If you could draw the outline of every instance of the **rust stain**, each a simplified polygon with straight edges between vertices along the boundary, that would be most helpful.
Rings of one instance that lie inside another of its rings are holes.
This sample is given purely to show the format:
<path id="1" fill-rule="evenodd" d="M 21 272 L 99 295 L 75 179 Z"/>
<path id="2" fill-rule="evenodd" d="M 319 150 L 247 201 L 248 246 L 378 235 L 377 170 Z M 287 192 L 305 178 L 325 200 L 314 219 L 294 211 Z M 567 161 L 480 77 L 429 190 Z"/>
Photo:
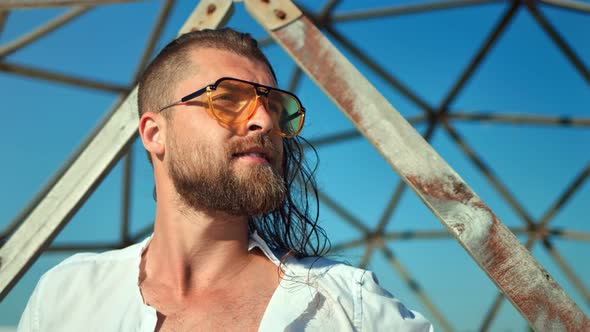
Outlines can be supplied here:
<path id="1" fill-rule="evenodd" d="M 492 223 L 487 236 L 476 246 L 484 248 L 480 264 L 514 304 L 536 329 L 543 330 L 553 330 L 557 329 L 571 331 L 590 331 L 590 320 L 586 317 L 577 317 L 571 307 L 576 305 L 568 301 L 561 303 L 555 297 L 560 291 L 547 272 L 537 265 L 540 271 L 522 266 L 523 261 L 514 250 L 511 239 L 512 235 L 487 205 L 475 197 L 466 185 L 450 176 L 445 181 L 434 179 L 423 181 L 419 176 L 408 176 L 407 180 L 419 191 L 428 196 L 444 201 L 453 201 L 466 205 L 472 209 L 477 209 L 486 213 Z M 550 282 L 548 287 L 534 287 L 535 278 L 540 276 L 536 273 L 541 273 L 546 280 Z M 460 235 L 465 229 L 465 225 L 460 222 L 450 225 Z"/>
<path id="2" fill-rule="evenodd" d="M 298 26 L 301 30 L 297 32 L 297 37 L 291 30 L 287 29 L 280 30 L 275 32 L 276 36 L 281 40 L 299 62 L 302 63 L 313 79 L 317 81 L 351 118 L 356 124 L 361 123 L 362 117 L 362 110 L 358 110 L 354 107 L 355 103 L 354 94 L 350 93 L 354 82 L 348 82 L 341 76 L 342 72 L 338 72 L 339 64 L 338 59 L 341 55 L 330 43 L 325 37 L 311 22 L 307 17 L 304 16 L 297 20 Z M 304 39 L 299 41 L 298 37 Z"/>
<path id="3" fill-rule="evenodd" d="M 212 15 L 216 10 L 216 5 L 214 4 L 210 4 L 207 8 L 206 14 L 208 15 Z"/>
<path id="4" fill-rule="evenodd" d="M 281 20 L 285 20 L 287 16 L 287 15 L 284 11 L 279 9 L 275 9 L 274 12 L 275 16 Z"/>
<path id="5" fill-rule="evenodd" d="M 482 202 L 476 202 L 474 206 L 484 210 L 489 214 L 493 221 L 485 247 L 485 251 L 489 253 L 490 260 L 485 262 L 489 274 L 501 285 L 504 292 L 516 305 L 523 314 L 530 319 L 536 329 L 546 331 L 558 328 L 568 331 L 590 331 L 590 320 L 586 317 L 581 317 L 581 321 L 575 318 L 571 310 L 572 303 L 563 303 L 556 301 L 555 295 L 559 287 L 547 272 L 538 265 L 539 271 L 531 271 L 537 275 L 529 276 L 518 273 L 518 265 L 522 262 L 511 259 L 508 249 L 509 241 L 507 241 L 508 231 L 487 205 Z M 530 284 L 537 276 L 539 272 L 549 284 L 549 288 L 536 287 L 531 291 L 523 291 L 520 286 Z"/>
<path id="6" fill-rule="evenodd" d="M 473 220 L 475 225 L 480 225 L 489 220 L 491 224 L 482 238 L 476 243 L 466 243 L 458 239 L 473 254 L 475 259 L 535 328 L 542 330 L 565 329 L 569 331 L 590 330 L 590 321 L 565 294 L 555 282 L 547 280 L 548 275 L 536 262 L 512 234 L 493 213 L 471 190 L 467 185 L 454 175 L 434 179 L 417 176 L 401 174 L 423 197 L 434 198 L 440 201 L 429 201 L 434 205 L 455 202 L 460 204 L 470 211 L 474 211 L 487 217 L 485 221 Z M 355 106 L 362 107 L 362 103 L 356 104 L 355 95 L 351 93 L 354 83 L 346 80 L 346 73 L 338 70 L 341 66 L 342 57 L 317 28 L 307 18 L 303 17 L 286 28 L 273 32 L 276 36 L 312 77 L 341 107 L 357 125 L 363 122 L 362 109 L 355 109 Z M 460 235 L 467 229 L 463 222 L 449 225 Z M 440 220 L 448 225 L 446 220 Z"/>
<path id="7" fill-rule="evenodd" d="M 461 235 L 464 231 L 465 229 L 465 225 L 462 223 L 456 223 L 451 225 L 451 226 L 457 233 L 457 234 Z"/>
<path id="8" fill-rule="evenodd" d="M 453 176 L 448 176 L 446 181 L 437 180 L 423 181 L 417 176 L 407 176 L 408 181 L 418 190 L 434 198 L 441 200 L 448 201 L 450 200 L 459 202 L 466 205 L 474 196 L 465 183 L 455 180 Z"/>

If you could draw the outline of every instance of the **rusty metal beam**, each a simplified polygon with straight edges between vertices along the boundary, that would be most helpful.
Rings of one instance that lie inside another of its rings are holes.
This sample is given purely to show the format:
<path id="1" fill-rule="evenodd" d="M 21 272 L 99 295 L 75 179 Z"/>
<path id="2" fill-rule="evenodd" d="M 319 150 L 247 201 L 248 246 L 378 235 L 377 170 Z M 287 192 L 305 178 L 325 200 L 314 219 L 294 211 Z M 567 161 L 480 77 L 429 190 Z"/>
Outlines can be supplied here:
<path id="1" fill-rule="evenodd" d="M 0 9 L 31 9 L 36 8 L 59 7 L 66 7 L 80 5 L 87 6 L 91 6 L 122 3 L 144 1 L 146 0 L 0 0 Z"/>
<path id="2" fill-rule="evenodd" d="M 0 71 L 27 77 L 50 81 L 78 87 L 91 89 L 113 93 L 129 93 L 130 87 L 113 84 L 85 78 L 77 77 L 47 70 L 29 67 L 7 62 L 0 62 Z"/>
<path id="3" fill-rule="evenodd" d="M 374 60 L 369 58 L 361 49 L 356 46 L 349 40 L 330 26 L 326 26 L 325 28 L 328 33 L 346 49 L 370 69 L 391 86 L 398 91 L 426 113 L 433 113 L 434 111 L 432 106 L 427 103 L 424 99 L 420 97 L 408 87 L 381 66 L 377 64 Z"/>
<path id="4" fill-rule="evenodd" d="M 13 41 L 0 46 L 0 58 L 7 56 L 38 39 L 44 36 L 84 14 L 93 7 L 76 7 L 45 24 Z"/>
<path id="5" fill-rule="evenodd" d="M 546 240 L 542 241 L 545 248 L 549 254 L 554 260 L 579 293 L 580 293 L 586 302 L 587 305 L 590 305 L 590 290 L 585 286 L 583 282 L 576 274 L 573 269 L 558 252 L 555 247 L 549 240 L 545 239 Z"/>
<path id="6" fill-rule="evenodd" d="M 395 209 L 398 205 L 401 199 L 406 188 L 406 184 L 400 180 L 388 203 L 378 222 L 377 227 L 375 233 L 382 234 L 392 215 Z"/>
<path id="7" fill-rule="evenodd" d="M 172 9 L 175 2 L 175 0 L 165 0 L 159 13 L 147 43 L 135 72 L 133 76 L 133 83 L 135 83 L 145 68 L 155 49 L 157 41 L 158 41 L 162 33 L 164 26 L 168 21 Z"/>
<path id="8" fill-rule="evenodd" d="M 288 91 L 290 91 L 295 92 L 299 85 L 300 84 L 303 72 L 301 70 L 298 66 L 295 66 L 295 67 L 288 85 Z"/>
<path id="9" fill-rule="evenodd" d="M 590 72 L 587 66 L 583 62 L 582 60 L 553 26 L 545 16 L 538 9 L 536 3 L 530 0 L 525 1 L 526 7 L 538 24 L 543 30 L 552 40 L 579 73 L 586 82 L 590 85 Z"/>
<path id="10" fill-rule="evenodd" d="M 491 325 L 491 324 L 496 317 L 502 304 L 503 304 L 505 297 L 501 294 L 503 293 L 498 293 L 495 297 L 491 307 L 490 308 L 486 314 L 482 323 L 479 329 L 480 332 L 484 332 L 488 331 Z"/>
<path id="11" fill-rule="evenodd" d="M 373 242 L 369 241 L 366 245 L 363 255 L 357 264 L 358 267 L 362 269 L 367 269 L 367 267 L 370 261 L 372 255 L 375 249 L 375 246 Z"/>
<path id="12" fill-rule="evenodd" d="M 518 240 L 459 176 L 351 64 L 309 20 L 289 1 L 273 1 L 270 6 L 260 6 L 257 0 L 245 0 L 246 8 L 284 49 L 289 53 L 308 75 L 316 82 L 367 138 L 455 237 L 490 278 L 529 322 L 537 330 L 560 329 L 572 331 L 590 329 L 590 320 L 521 244 Z"/>
<path id="13" fill-rule="evenodd" d="M 444 121 L 443 126 L 451 138 L 475 166 L 486 178 L 501 195 L 515 212 L 519 215 L 522 220 L 526 223 L 529 228 L 534 228 L 534 221 L 530 214 L 526 211 L 520 202 L 518 202 L 516 198 L 492 171 L 490 167 L 482 160 L 460 135 L 448 122 Z"/>
<path id="14" fill-rule="evenodd" d="M 338 143 L 345 141 L 362 137 L 362 134 L 355 129 L 344 131 L 334 134 L 327 135 L 310 140 L 310 144 L 317 148 L 323 145 L 326 145 Z M 426 118 L 423 114 L 418 116 L 408 118 L 407 121 L 412 124 L 416 124 L 424 122 Z"/>
<path id="15" fill-rule="evenodd" d="M 485 57 L 493 46 L 499 39 L 503 32 L 504 32 L 515 15 L 520 5 L 520 1 L 515 0 L 505 12 L 490 34 L 469 63 L 442 102 L 439 108 L 441 113 L 446 113 L 452 102 L 458 94 L 465 84 L 482 62 Z"/>
<path id="16" fill-rule="evenodd" d="M 398 231 L 386 233 L 382 235 L 382 239 L 395 241 L 421 239 L 449 239 L 453 236 L 446 230 L 430 230 L 420 231 L 409 230 L 405 231 Z M 570 231 L 566 231 L 559 229 L 550 229 L 546 231 L 550 236 L 558 238 L 564 238 L 583 241 L 590 241 L 590 234 Z M 347 241 L 333 245 L 331 249 L 335 252 L 351 249 L 362 245 L 368 242 L 371 234 L 367 234 L 360 238 Z M 525 235 L 530 234 L 531 231 L 527 228 L 519 227 L 510 228 L 511 232 L 516 235 Z"/>
<path id="17" fill-rule="evenodd" d="M 0 35 L 3 31 L 4 27 L 9 15 L 10 11 L 8 10 L 1 10 L 0 8 Z"/>
<path id="18" fill-rule="evenodd" d="M 122 104 L 113 113 L 109 114 L 103 124 L 90 139 L 88 143 L 66 168 L 62 176 L 60 176 L 27 214 L 24 220 L 0 249 L 0 301 L 4 297 L 40 254 L 64 226 L 115 164 L 137 135 L 137 88 L 135 88 Z M 194 28 L 216 28 L 221 22 L 217 18 L 223 19 L 226 15 L 210 15 L 200 20 L 192 20 L 181 28 L 180 34 Z M 208 12 L 207 5 L 202 2 L 196 7 L 195 12 Z M 218 0 L 217 4 L 233 4 L 228 0 L 224 1 Z M 191 19 L 196 18 L 191 14 Z"/>
<path id="19" fill-rule="evenodd" d="M 341 217 L 343 221 L 347 222 L 358 230 L 366 234 L 370 232 L 369 228 L 360 220 L 349 212 L 342 206 L 328 195 L 319 190 L 318 191 L 318 198 L 328 207 L 332 209 L 335 213 Z"/>
<path id="20" fill-rule="evenodd" d="M 548 125 L 568 127 L 590 127 L 590 118 L 586 118 L 566 116 L 552 116 L 534 115 L 512 114 L 505 114 L 493 112 L 481 112 L 477 111 L 473 112 L 458 112 L 454 110 L 446 115 L 447 119 L 453 120 L 486 122 L 497 123 L 520 124 L 539 125 Z"/>
<path id="21" fill-rule="evenodd" d="M 568 10 L 579 13 L 590 13 L 590 4 L 581 1 L 567 0 L 540 0 L 541 3 L 545 5 L 551 6 L 556 8 Z"/>
<path id="22" fill-rule="evenodd" d="M 538 228 L 544 229 L 549 222 L 560 209 L 564 206 L 566 202 L 570 200 L 577 190 L 581 188 L 583 183 L 590 177 L 590 162 L 572 182 L 549 209 L 543 216 L 540 220 L 538 224 Z"/>
<path id="23" fill-rule="evenodd" d="M 554 229 L 556 230 L 549 230 L 548 232 L 552 235 L 560 238 L 567 239 L 582 241 L 590 241 L 590 233 L 586 233 L 571 231 L 559 229 Z"/>
<path id="24" fill-rule="evenodd" d="M 438 1 L 434 2 L 417 4 L 392 6 L 390 7 L 341 13 L 333 15 L 331 21 L 336 23 L 341 22 L 361 20 L 393 16 L 427 12 L 432 11 L 466 7 L 469 6 L 486 4 L 488 3 L 503 2 L 503 0 L 453 0 L 451 1 Z"/>

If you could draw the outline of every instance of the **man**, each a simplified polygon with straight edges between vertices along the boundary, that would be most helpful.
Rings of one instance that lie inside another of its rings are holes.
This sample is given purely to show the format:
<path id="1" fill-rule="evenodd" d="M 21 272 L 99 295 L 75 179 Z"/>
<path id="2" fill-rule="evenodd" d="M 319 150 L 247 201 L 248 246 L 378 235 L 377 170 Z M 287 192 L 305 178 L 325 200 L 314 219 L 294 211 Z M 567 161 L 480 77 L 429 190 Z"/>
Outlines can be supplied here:
<path id="1" fill-rule="evenodd" d="M 303 160 L 303 152 L 298 134 L 304 123 L 305 111 L 296 95 L 278 89 L 273 69 L 249 35 L 223 29 L 187 33 L 167 45 L 146 70 L 139 83 L 139 133 L 153 167 L 157 205 L 153 235 L 142 243 L 120 250 L 99 254 L 76 255 L 60 264 L 42 277 L 21 319 L 19 331 L 205 331 L 236 330 L 243 331 L 362 330 L 369 331 L 398 330 L 427 331 L 433 328 L 419 313 L 410 311 L 379 286 L 372 273 L 318 257 L 326 252 L 327 238 L 311 216 L 308 199 L 309 189 L 317 204 L 313 172 Z"/>

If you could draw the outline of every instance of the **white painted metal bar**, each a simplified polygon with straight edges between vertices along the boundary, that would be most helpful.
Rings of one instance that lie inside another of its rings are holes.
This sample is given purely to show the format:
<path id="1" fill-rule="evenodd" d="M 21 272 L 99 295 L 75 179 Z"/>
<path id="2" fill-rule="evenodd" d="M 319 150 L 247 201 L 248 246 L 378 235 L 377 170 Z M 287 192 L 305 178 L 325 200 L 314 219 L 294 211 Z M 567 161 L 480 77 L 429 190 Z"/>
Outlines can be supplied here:
<path id="1" fill-rule="evenodd" d="M 23 222 L 0 249 L 0 300 L 5 296 L 43 250 L 65 225 L 102 179 L 109 172 L 119 159 L 124 151 L 137 135 L 137 88 L 135 88 L 117 110 L 110 114 L 103 126 L 88 143 L 63 174 L 47 192 L 37 205 L 31 211 Z M 225 20 L 230 12 L 232 2 L 228 0 L 202 1 L 196 8 L 191 17 L 191 24 L 186 24 L 181 28 L 180 34 L 194 29 L 216 28 Z M 200 19 L 194 20 L 194 13 L 202 13 Z"/>

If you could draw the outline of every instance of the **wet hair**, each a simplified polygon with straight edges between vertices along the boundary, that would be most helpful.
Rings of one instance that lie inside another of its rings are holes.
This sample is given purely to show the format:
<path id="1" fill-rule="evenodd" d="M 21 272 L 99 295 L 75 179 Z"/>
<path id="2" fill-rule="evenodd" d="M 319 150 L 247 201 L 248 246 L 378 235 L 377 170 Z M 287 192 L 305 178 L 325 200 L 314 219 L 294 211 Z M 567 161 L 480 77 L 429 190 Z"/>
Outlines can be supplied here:
<path id="1" fill-rule="evenodd" d="M 278 208 L 263 215 L 250 216 L 248 221 L 250 233 L 257 232 L 271 249 L 284 254 L 283 258 L 291 255 L 298 258 L 323 256 L 329 251 L 330 243 L 324 230 L 318 225 L 319 213 L 319 202 L 315 175 L 319 158 L 315 149 L 305 138 L 298 136 L 290 139 L 283 138 L 283 176 L 287 190 L 285 200 Z M 138 100 L 138 110 L 139 116 L 148 111 L 156 112 L 164 105 L 174 102 L 171 87 L 195 73 L 195 65 L 191 59 L 191 52 L 201 48 L 212 48 L 232 52 L 249 60 L 264 64 L 277 82 L 276 76 L 269 61 L 259 48 L 257 42 L 249 35 L 227 28 L 222 29 L 194 31 L 184 34 L 166 45 L 146 69 L 139 81 Z M 306 151 L 314 156 L 313 166 L 306 159 Z M 305 144 L 309 149 L 304 149 Z"/>

